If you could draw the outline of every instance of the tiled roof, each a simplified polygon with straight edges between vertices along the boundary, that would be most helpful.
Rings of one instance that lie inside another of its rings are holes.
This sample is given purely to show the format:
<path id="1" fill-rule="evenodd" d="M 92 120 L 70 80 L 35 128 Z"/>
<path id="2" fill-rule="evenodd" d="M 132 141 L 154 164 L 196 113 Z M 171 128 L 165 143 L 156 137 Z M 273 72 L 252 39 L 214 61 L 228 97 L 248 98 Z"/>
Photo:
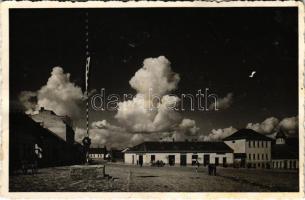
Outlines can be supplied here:
<path id="1" fill-rule="evenodd" d="M 126 153 L 135 152 L 209 152 L 222 153 L 226 153 L 233 152 L 233 150 L 223 142 L 145 142 L 140 144 L 133 147 L 126 151 Z"/>
<path id="2" fill-rule="evenodd" d="M 240 129 L 231 135 L 223 139 L 224 141 L 233 140 L 243 139 L 250 140 L 257 140 L 272 141 L 272 139 L 255 131 L 251 129 Z"/>
<path id="3" fill-rule="evenodd" d="M 287 138 L 283 130 L 280 129 L 278 133 L 276 134 L 276 138 L 285 138 L 283 139 Z"/>

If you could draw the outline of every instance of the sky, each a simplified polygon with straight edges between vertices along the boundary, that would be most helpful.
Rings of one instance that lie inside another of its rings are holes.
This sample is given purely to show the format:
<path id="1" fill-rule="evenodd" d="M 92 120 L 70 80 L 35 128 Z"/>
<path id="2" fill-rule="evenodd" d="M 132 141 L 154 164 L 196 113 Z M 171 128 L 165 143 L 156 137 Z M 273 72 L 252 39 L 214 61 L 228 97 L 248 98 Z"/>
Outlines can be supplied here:
<path id="1" fill-rule="evenodd" d="M 166 112 L 160 108 L 153 113 L 138 111 L 136 99 L 132 99 L 130 105 L 121 101 L 120 108 L 128 106 L 129 111 L 97 111 L 90 109 L 91 136 L 96 144 L 115 146 L 129 146 L 147 140 L 172 139 L 181 140 L 192 138 L 207 140 L 220 139 L 241 128 L 250 128 L 267 135 L 273 135 L 281 127 L 293 136 L 297 136 L 298 116 L 298 33 L 297 8 L 147 8 L 139 9 L 15 9 L 10 11 L 10 96 L 11 108 L 23 106 L 26 111 L 32 112 L 43 106 L 53 110 L 59 115 L 70 115 L 73 119 L 78 139 L 83 137 L 85 130 L 84 96 L 85 84 L 86 42 L 86 18 L 89 26 L 88 41 L 91 60 L 90 67 L 89 87 L 93 95 L 99 93 L 103 87 L 107 94 L 146 94 L 145 84 L 155 88 L 160 88 L 156 92 L 162 97 L 172 93 L 180 97 L 173 100 L 179 102 L 181 93 L 195 95 L 199 88 L 203 91 L 207 88 L 218 96 L 219 111 L 192 111 Z M 248 77 L 255 71 L 254 77 Z M 170 99 L 164 97 L 164 102 Z"/>

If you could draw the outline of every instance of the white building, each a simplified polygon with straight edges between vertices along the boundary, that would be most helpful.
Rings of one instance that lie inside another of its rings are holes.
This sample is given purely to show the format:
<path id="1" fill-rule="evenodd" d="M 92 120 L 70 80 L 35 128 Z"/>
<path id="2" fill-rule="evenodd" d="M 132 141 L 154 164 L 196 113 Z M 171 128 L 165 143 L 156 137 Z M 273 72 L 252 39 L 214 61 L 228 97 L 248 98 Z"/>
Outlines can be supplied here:
<path id="1" fill-rule="evenodd" d="M 276 138 L 276 142 L 272 147 L 272 167 L 278 169 L 295 169 L 299 168 L 298 157 L 298 140 L 294 140 L 296 141 L 291 145 L 290 145 L 285 142 L 289 142 L 289 138 L 286 137 L 285 133 L 281 130 L 277 133 Z"/>
<path id="2" fill-rule="evenodd" d="M 88 152 L 89 156 L 89 158 L 96 160 L 102 160 L 104 159 L 106 154 L 107 154 L 107 149 L 105 148 L 90 148 Z"/>
<path id="3" fill-rule="evenodd" d="M 217 165 L 228 166 L 233 165 L 233 150 L 223 142 L 145 142 L 131 148 L 126 151 L 124 155 L 124 159 L 125 163 L 137 165 L 138 164 L 143 163 L 143 165 L 149 165 L 153 162 L 159 161 L 163 161 L 163 163 L 170 165 L 179 165 L 184 166 L 188 165 L 195 164 L 196 160 L 201 164 L 208 165 L 206 164 L 212 163 Z"/>
<path id="4" fill-rule="evenodd" d="M 271 151 L 272 139 L 254 131 L 250 129 L 240 129 L 240 130 L 225 138 L 223 140 L 229 147 L 233 149 L 234 153 L 234 163 L 240 167 L 257 168 L 271 168 Z"/>

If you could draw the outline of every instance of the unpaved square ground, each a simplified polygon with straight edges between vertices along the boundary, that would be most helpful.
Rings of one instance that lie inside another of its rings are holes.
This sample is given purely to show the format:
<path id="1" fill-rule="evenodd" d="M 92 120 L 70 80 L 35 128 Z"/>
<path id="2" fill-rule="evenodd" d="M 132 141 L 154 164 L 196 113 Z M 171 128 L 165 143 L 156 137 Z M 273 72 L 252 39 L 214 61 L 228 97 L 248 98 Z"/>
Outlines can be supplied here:
<path id="1" fill-rule="evenodd" d="M 259 170 L 251 169 L 217 168 L 217 176 L 209 176 L 206 168 L 201 166 L 197 173 L 194 167 L 182 167 L 178 166 L 170 167 L 143 167 L 120 164 L 106 164 L 106 174 L 111 176 L 108 178 L 97 178 L 93 180 L 86 180 L 86 177 L 80 180 L 72 180 L 70 177 L 70 166 L 40 169 L 38 174 L 34 175 L 14 175 L 10 177 L 9 183 L 10 191 L 14 192 L 23 191 L 38 191 L 42 192 L 61 191 L 78 191 L 83 192 L 87 191 L 94 192 L 113 192 L 181 192 L 268 192 L 272 191 L 275 192 L 279 191 L 284 192 L 298 192 L 298 171 L 292 171 Z"/>

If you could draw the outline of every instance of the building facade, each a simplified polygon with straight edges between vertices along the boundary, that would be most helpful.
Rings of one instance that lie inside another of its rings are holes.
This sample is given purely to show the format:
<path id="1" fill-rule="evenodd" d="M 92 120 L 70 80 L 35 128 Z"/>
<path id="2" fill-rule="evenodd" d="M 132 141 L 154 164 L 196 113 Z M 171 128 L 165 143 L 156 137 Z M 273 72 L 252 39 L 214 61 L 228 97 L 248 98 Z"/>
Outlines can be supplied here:
<path id="1" fill-rule="evenodd" d="M 240 129 L 240 130 L 227 137 L 223 139 L 224 143 L 228 145 L 229 147 L 233 149 L 234 153 L 234 162 L 237 166 L 241 167 L 254 168 L 271 168 L 271 153 L 272 139 L 256 132 L 250 129 Z"/>
<path id="2" fill-rule="evenodd" d="M 210 163 L 218 165 L 227 166 L 231 166 L 233 163 L 233 150 L 223 142 L 144 142 L 129 149 L 125 152 L 124 156 L 124 160 L 126 164 L 131 164 L 136 165 L 142 163 L 145 165 L 150 165 L 155 162 L 161 161 L 165 164 L 170 165 L 181 165 L 179 166 L 193 165 L 196 163 L 196 159 L 200 164 L 207 165 Z"/>
<path id="3" fill-rule="evenodd" d="M 297 141 L 291 144 L 290 146 L 289 142 L 286 143 L 287 140 L 289 140 L 286 136 L 284 132 L 281 129 L 277 134 L 275 143 L 272 147 L 272 167 L 276 169 L 297 169 L 299 168 L 298 155 L 298 146 Z"/>
<path id="4" fill-rule="evenodd" d="M 40 123 L 41 126 L 49 130 L 70 144 L 74 144 L 75 140 L 75 133 L 72 127 L 72 120 L 67 116 L 60 116 L 56 115 L 53 111 L 44 109 L 42 106 L 37 114 L 31 115 L 29 115 L 35 122 Z"/>
<path id="5" fill-rule="evenodd" d="M 94 159 L 99 159 L 104 160 L 107 153 L 107 151 L 106 147 L 102 148 L 90 148 L 88 154 L 89 154 L 89 158 Z"/>
<path id="6" fill-rule="evenodd" d="M 27 115 L 20 112 L 10 112 L 9 143 L 9 163 L 10 173 L 16 170 L 21 168 L 22 163 L 29 163 L 36 159 L 38 163 L 38 167 L 60 166 L 65 165 L 79 164 L 83 162 L 85 158 L 84 150 L 82 145 L 78 143 L 71 144 L 64 140 L 56 134 L 49 130 L 41 126 L 41 123 L 35 122 L 32 118 Z"/>

